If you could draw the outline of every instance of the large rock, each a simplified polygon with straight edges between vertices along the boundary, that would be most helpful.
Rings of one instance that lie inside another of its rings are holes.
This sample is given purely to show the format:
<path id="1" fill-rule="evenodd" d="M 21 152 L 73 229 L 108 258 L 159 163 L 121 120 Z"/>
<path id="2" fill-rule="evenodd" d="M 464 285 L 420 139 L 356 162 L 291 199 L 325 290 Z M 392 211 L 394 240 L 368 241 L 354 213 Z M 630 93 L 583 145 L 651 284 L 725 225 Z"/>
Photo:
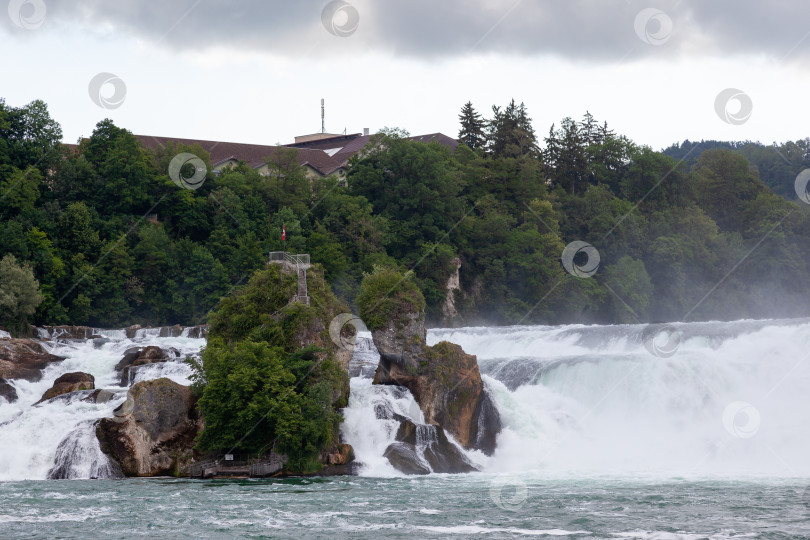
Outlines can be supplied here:
<path id="1" fill-rule="evenodd" d="M 189 328 L 189 333 L 188 331 L 187 337 L 192 338 L 203 338 L 207 337 L 209 326 L 207 325 L 198 325 Z"/>
<path id="2" fill-rule="evenodd" d="M 442 428 L 434 425 L 418 425 L 407 419 L 402 419 L 396 437 L 396 442 L 389 445 L 384 454 L 395 468 L 406 474 L 426 474 L 422 471 L 429 465 L 428 471 L 440 473 L 464 473 L 478 470 L 454 444 L 450 442 Z"/>
<path id="3" fill-rule="evenodd" d="M 318 474 L 324 476 L 350 475 L 355 474 L 354 467 L 354 451 L 352 446 L 346 443 L 338 443 L 331 448 L 322 452 L 320 458 L 323 468 Z"/>
<path id="4" fill-rule="evenodd" d="M 180 325 L 174 325 L 172 326 L 168 326 L 160 327 L 159 337 L 177 337 L 181 336 L 184 328 Z"/>
<path id="5" fill-rule="evenodd" d="M 134 339 L 136 336 L 138 330 L 142 329 L 142 326 L 140 324 L 136 324 L 125 328 L 125 334 L 128 339 Z"/>
<path id="6" fill-rule="evenodd" d="M 87 373 L 81 372 L 70 372 L 62 375 L 55 380 L 51 388 L 46 391 L 37 403 L 40 403 L 61 395 L 82 390 L 91 390 L 95 388 L 93 376 Z"/>
<path id="7" fill-rule="evenodd" d="M 405 313 L 401 317 L 389 320 L 383 328 L 372 331 L 373 341 L 381 356 L 386 357 L 400 359 L 400 361 L 411 361 L 421 354 L 426 341 L 426 331 L 424 319 L 424 312 L 419 313 Z"/>
<path id="8" fill-rule="evenodd" d="M 78 326 L 62 325 L 60 326 L 46 326 L 40 327 L 40 330 L 44 331 L 49 339 L 61 339 L 82 340 L 91 338 L 95 333 L 93 328 L 86 326 Z M 43 335 L 41 331 L 39 335 Z"/>
<path id="9" fill-rule="evenodd" d="M 172 348 L 164 350 L 156 346 L 150 346 L 146 347 L 133 347 L 126 350 L 123 357 L 115 366 L 115 370 L 119 372 L 121 377 L 120 382 L 120 386 L 127 386 L 129 382 L 131 368 L 143 365 L 168 361 L 180 357 L 180 352 Z"/>
<path id="10" fill-rule="evenodd" d="M 65 358 L 48 353 L 39 341 L 28 339 L 5 339 L 0 341 L 0 378 L 9 379 L 25 379 L 29 381 L 39 381 L 42 375 L 41 370 L 54 362 L 61 362 Z"/>
<path id="11" fill-rule="evenodd" d="M 403 386 L 409 389 L 423 412 L 427 423 L 441 426 L 450 433 L 459 444 L 468 449 L 478 449 L 490 456 L 494 451 L 497 435 L 501 428 L 500 417 L 483 385 L 475 356 L 464 353 L 460 346 L 446 342 L 442 342 L 432 347 L 423 347 L 419 354 L 410 356 L 381 356 L 374 380 L 374 384 L 390 384 Z"/>
<path id="12" fill-rule="evenodd" d="M 9 404 L 17 400 L 18 396 L 15 387 L 10 384 L 9 382 L 2 378 L 0 378 L 0 398 L 4 398 Z"/>
<path id="13" fill-rule="evenodd" d="M 406 443 L 398 442 L 394 442 L 387 447 L 383 456 L 387 458 L 394 468 L 405 474 L 413 475 L 417 474 L 421 475 L 428 474 L 431 472 L 424 462 L 417 453 L 414 446 Z"/>
<path id="14" fill-rule="evenodd" d="M 115 411 L 115 417 L 102 419 L 97 426 L 97 434 L 103 451 L 120 465 L 126 476 L 151 476 L 177 474 L 190 462 L 195 438 L 202 426 L 202 422 L 195 408 L 195 399 L 189 386 L 180 385 L 164 377 L 156 380 L 139 382 L 129 389 L 126 402 Z"/>

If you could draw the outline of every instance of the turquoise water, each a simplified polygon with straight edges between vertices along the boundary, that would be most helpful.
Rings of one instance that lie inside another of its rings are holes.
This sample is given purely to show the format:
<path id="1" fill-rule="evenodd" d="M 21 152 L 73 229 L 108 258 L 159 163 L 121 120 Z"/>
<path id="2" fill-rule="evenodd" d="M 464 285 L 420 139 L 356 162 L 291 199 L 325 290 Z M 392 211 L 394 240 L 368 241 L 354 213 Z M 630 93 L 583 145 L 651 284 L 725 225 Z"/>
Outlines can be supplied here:
<path id="1" fill-rule="evenodd" d="M 369 538 L 518 538 L 527 537 L 572 538 L 810 538 L 810 501 L 806 480 L 758 480 L 754 481 L 690 480 L 534 479 L 480 474 L 473 475 L 383 479 L 347 477 L 261 481 L 196 481 L 177 479 L 84 480 L 0 482 L 0 538 Z"/>

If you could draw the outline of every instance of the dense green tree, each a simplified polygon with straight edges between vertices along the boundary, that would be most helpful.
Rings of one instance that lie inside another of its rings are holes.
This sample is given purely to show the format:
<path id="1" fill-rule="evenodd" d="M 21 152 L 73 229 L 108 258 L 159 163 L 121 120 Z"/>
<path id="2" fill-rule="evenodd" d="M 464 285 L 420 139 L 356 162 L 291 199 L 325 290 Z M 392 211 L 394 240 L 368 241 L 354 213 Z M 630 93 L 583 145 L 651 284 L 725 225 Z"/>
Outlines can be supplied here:
<path id="1" fill-rule="evenodd" d="M 467 101 L 463 106 L 459 115 L 460 127 L 458 138 L 459 142 L 466 144 L 469 148 L 474 150 L 482 148 L 486 145 L 486 137 L 485 133 L 486 123 L 482 116 L 475 110 L 471 102 Z"/>
<path id="2" fill-rule="evenodd" d="M 0 261 L 0 324 L 19 332 L 25 328 L 28 318 L 32 316 L 43 299 L 38 283 L 33 274 L 31 268 L 24 264 L 20 265 L 13 255 L 7 254 Z"/>

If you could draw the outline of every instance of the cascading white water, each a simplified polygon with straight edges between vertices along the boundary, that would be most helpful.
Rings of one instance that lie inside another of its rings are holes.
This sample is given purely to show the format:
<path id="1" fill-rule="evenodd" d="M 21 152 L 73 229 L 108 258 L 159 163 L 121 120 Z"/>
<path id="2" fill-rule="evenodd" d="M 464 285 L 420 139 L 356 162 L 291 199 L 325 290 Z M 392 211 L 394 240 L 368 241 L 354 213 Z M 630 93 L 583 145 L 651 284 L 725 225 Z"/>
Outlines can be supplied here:
<path id="1" fill-rule="evenodd" d="M 128 348 L 155 345 L 165 349 L 174 348 L 182 353 L 176 361 L 146 365 L 133 370 L 132 382 L 167 377 L 181 384 L 189 384 L 190 367 L 182 361 L 188 355 L 198 354 L 206 340 L 183 337 L 159 338 L 156 332 L 144 331 L 133 339 L 126 338 L 124 331 L 94 329 L 92 334 L 103 336 L 103 340 L 60 340 L 56 338 L 42 343 L 51 353 L 66 357 L 65 361 L 53 363 L 43 371 L 41 381 L 31 382 L 19 379 L 9 381 L 15 388 L 19 399 L 12 403 L 0 402 L 0 480 L 45 479 L 55 468 L 64 472 L 61 476 L 54 472 L 53 476 L 75 478 L 108 477 L 116 474 L 100 450 L 94 434 L 94 426 L 100 418 L 113 416 L 113 410 L 126 399 L 126 388 L 119 386 L 120 378 L 114 368 Z M 57 377 L 65 373 L 79 371 L 94 375 L 96 389 L 106 389 L 114 394 L 111 400 L 99 403 L 84 399 L 91 392 L 79 392 L 36 404 Z"/>
<path id="2" fill-rule="evenodd" d="M 445 340 L 461 345 L 466 352 L 477 355 L 484 382 L 494 399 L 504 425 L 493 457 L 475 455 L 475 462 L 489 472 L 538 472 L 546 475 L 739 476 L 810 476 L 810 334 L 810 320 L 677 323 L 672 327 L 681 338 L 673 356 L 655 356 L 645 345 L 645 325 L 493 327 L 430 330 L 428 344 Z M 409 393 L 404 398 L 391 387 L 374 387 L 368 377 L 353 377 L 349 407 L 344 412 L 343 437 L 354 446 L 363 476 L 391 475 L 391 468 L 382 454 L 396 432 L 396 423 L 379 419 L 380 406 L 400 411 L 417 407 Z M 367 366 L 377 352 L 359 348 L 355 352 Z"/>
<path id="3" fill-rule="evenodd" d="M 661 475 L 810 476 L 810 323 L 806 320 L 679 323 L 673 326 L 682 338 L 672 357 L 653 356 L 644 345 L 644 325 L 481 328 L 429 331 L 429 344 L 444 340 L 460 344 L 468 353 L 477 354 L 481 372 L 497 403 L 504 426 L 494 455 L 486 463 L 486 471 L 541 471 L 548 474 Z"/>
<path id="4" fill-rule="evenodd" d="M 344 420 L 341 429 L 343 439 L 352 444 L 357 462 L 360 466 L 359 474 L 371 476 L 399 476 L 400 474 L 383 455 L 387 447 L 394 441 L 400 422 L 396 416 L 408 418 L 417 425 L 417 438 L 421 432 L 424 415 L 410 392 L 402 387 L 372 384 L 373 375 L 379 360 L 379 354 L 371 338 L 370 333 L 362 332 L 358 334 L 352 359 L 348 368 L 351 375 L 349 405 L 343 410 Z M 416 445 L 420 448 L 430 441 L 418 440 Z"/>
<path id="5" fill-rule="evenodd" d="M 113 478 L 124 476 L 119 467 L 112 462 L 101 450 L 96 434 L 96 421 L 90 420 L 81 424 L 68 434 L 57 448 L 54 463 L 48 474 L 48 478 L 53 479 Z"/>

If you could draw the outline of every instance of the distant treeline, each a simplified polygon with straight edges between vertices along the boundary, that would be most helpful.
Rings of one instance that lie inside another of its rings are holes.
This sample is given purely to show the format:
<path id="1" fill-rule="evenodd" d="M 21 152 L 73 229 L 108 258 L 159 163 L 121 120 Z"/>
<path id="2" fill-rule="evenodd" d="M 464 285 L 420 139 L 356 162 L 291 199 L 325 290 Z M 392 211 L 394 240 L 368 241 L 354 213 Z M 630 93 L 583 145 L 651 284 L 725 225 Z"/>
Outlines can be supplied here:
<path id="1" fill-rule="evenodd" d="M 721 319 L 810 315 L 810 212 L 792 196 L 792 178 L 808 164 L 807 140 L 772 147 L 751 143 L 685 143 L 660 152 L 638 145 L 586 114 L 582 120 L 564 119 L 539 140 L 525 106 L 511 102 L 484 119 L 468 102 L 461 111 L 460 145 L 454 152 L 441 144 L 411 141 L 399 130 L 383 130 L 350 165 L 345 186 L 334 177 L 311 180 L 295 160 L 276 155 L 266 176 L 242 164 L 215 175 L 203 148 L 165 147 L 155 154 L 142 148 L 131 133 L 105 119 L 76 150 L 61 145 L 62 131 L 40 100 L 16 109 L 0 101 L 0 324 L 12 329 L 28 323 L 109 326 L 201 323 L 218 301 L 265 264 L 269 250 L 308 254 L 326 268 L 326 278 L 338 296 L 352 302 L 363 277 L 377 265 L 411 270 L 426 299 L 430 324 L 508 324 Z M 182 189 L 166 174 L 172 157 L 185 150 L 203 159 L 209 172 L 200 189 Z M 577 239 L 597 248 L 601 264 L 592 278 L 574 277 L 560 265 L 564 247 Z M 446 310 L 448 280 L 460 262 L 460 289 L 452 293 L 457 316 Z"/>

